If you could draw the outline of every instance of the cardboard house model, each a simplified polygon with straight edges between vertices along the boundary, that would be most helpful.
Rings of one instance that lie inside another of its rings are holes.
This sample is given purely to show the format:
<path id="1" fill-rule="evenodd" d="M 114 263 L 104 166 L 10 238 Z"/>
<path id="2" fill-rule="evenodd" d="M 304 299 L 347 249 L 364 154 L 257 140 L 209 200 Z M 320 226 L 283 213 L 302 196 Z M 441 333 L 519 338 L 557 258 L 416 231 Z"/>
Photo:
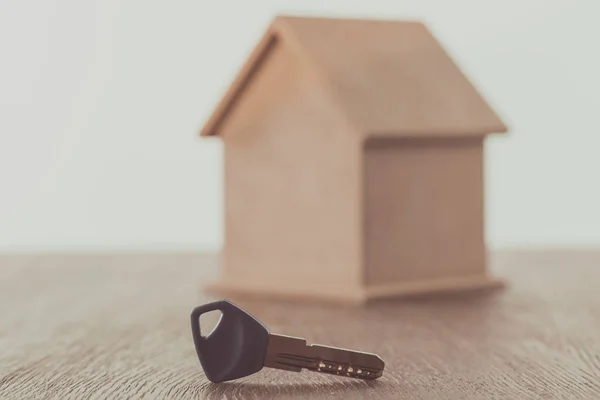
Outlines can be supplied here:
<path id="1" fill-rule="evenodd" d="M 275 18 L 202 130 L 201 136 L 220 136 L 224 144 L 224 244 L 220 279 L 210 287 L 224 294 L 249 294 L 360 302 L 375 298 L 426 292 L 461 290 L 493 286 L 500 282 L 487 273 L 484 228 L 484 141 L 487 134 L 505 132 L 506 127 L 423 24 L 414 22 L 279 16 Z"/>

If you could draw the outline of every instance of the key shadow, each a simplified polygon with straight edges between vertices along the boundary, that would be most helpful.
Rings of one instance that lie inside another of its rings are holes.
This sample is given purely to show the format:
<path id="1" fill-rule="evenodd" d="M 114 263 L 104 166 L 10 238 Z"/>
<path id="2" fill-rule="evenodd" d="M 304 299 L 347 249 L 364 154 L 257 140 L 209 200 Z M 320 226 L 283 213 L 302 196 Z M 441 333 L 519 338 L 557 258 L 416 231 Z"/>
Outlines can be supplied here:
<path id="1" fill-rule="evenodd" d="M 264 384 L 245 382 L 234 382 L 212 383 L 207 384 L 203 389 L 203 395 L 210 399 L 233 398 L 302 398 L 310 396 L 328 397 L 333 396 L 342 398 L 350 393 L 354 396 L 360 398 L 365 398 L 373 394 L 372 391 L 376 390 L 380 390 L 386 386 L 384 381 L 353 381 L 309 382 L 287 383 L 284 381 L 278 382 L 274 379 Z"/>

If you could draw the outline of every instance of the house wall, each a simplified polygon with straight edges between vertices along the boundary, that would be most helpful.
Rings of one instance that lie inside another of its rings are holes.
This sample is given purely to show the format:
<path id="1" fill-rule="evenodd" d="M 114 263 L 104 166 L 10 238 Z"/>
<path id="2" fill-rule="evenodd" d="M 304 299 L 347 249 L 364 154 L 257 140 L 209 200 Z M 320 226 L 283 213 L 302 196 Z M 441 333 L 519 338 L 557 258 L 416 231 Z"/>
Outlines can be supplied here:
<path id="1" fill-rule="evenodd" d="M 378 285 L 416 282 L 429 279 L 480 275 L 485 272 L 483 181 L 483 138 L 469 139 L 373 139 L 366 142 L 365 149 L 364 176 L 365 204 L 365 280 L 368 285 Z"/>
<path id="2" fill-rule="evenodd" d="M 335 291 L 358 285 L 360 278 L 360 208 L 361 190 L 358 186 L 360 149 L 357 137 L 326 94 L 326 90 L 313 70 L 285 44 L 275 42 L 260 68 L 220 131 L 224 141 L 225 169 L 223 277 L 227 284 L 249 288 L 304 293 L 312 291 L 326 295 L 338 295 Z"/>

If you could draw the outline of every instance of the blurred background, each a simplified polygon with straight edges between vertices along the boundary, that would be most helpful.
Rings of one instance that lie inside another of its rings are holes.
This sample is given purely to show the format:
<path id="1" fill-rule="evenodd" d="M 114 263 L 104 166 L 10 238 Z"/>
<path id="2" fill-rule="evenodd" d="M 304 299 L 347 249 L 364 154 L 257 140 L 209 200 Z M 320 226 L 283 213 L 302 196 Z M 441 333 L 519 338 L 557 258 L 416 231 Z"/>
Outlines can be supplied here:
<path id="1" fill-rule="evenodd" d="M 508 125 L 510 135 L 490 138 L 486 145 L 487 238 L 491 249 L 534 247 L 590 247 L 600 245 L 600 135 L 597 118 L 600 108 L 599 2 L 595 0 L 505 0 L 501 2 L 474 0 L 286 0 L 152 1 L 0 0 L 0 252 L 218 251 L 222 243 L 221 144 L 218 139 L 201 139 L 197 133 L 264 30 L 276 13 L 423 20 Z"/>

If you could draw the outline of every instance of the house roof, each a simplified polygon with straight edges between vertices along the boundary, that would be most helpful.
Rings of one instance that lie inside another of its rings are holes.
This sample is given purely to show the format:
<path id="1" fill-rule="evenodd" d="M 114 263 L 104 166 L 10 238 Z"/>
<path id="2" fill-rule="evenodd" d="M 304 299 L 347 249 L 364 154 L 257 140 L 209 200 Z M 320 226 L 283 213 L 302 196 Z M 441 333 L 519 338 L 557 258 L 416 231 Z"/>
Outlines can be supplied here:
<path id="1" fill-rule="evenodd" d="M 265 56 L 275 48 L 274 43 L 279 40 L 285 45 L 297 46 L 303 56 L 308 57 L 327 82 L 332 97 L 356 128 L 365 135 L 394 136 L 458 136 L 505 132 L 507 128 L 470 81 L 461 71 L 427 28 L 421 22 L 279 16 L 275 18 L 223 97 L 201 132 L 205 136 L 218 134 L 220 126 L 230 114 L 259 69 Z"/>

